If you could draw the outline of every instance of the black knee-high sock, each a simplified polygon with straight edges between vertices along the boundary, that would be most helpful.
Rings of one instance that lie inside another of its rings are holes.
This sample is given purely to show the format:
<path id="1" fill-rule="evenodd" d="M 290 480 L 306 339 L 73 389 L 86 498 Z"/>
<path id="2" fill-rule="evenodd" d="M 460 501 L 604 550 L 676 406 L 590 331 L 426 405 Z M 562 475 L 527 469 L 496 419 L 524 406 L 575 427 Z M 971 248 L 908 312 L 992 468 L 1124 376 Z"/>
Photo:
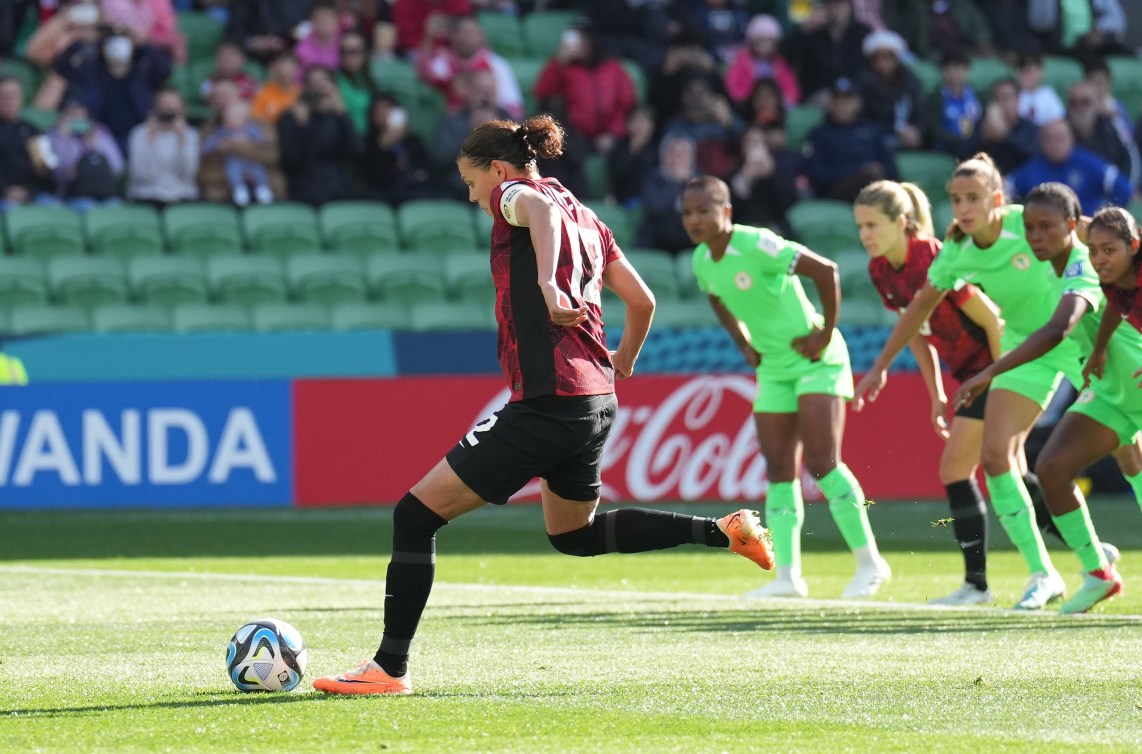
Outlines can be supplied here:
<path id="1" fill-rule="evenodd" d="M 974 585 L 981 590 L 987 589 L 986 566 L 986 556 L 988 545 L 988 522 L 986 510 L 981 493 L 974 479 L 955 481 L 945 486 L 953 521 L 953 531 L 962 551 L 965 565 L 965 581 Z"/>
<path id="2" fill-rule="evenodd" d="M 1060 543 L 1064 541 L 1045 502 L 1045 498 L 1039 478 L 1031 472 L 1022 477 L 1031 499 L 1036 517 L 1036 522 L 1040 531 L 1044 535 L 1053 535 Z"/>
<path id="3" fill-rule="evenodd" d="M 393 515 L 393 547 L 391 560 L 387 570 L 384 609 L 384 630 L 382 641 L 374 659 L 390 676 L 399 677 L 406 673 L 410 646 L 431 590 L 435 568 L 435 533 L 448 522 L 428 508 L 410 492 L 398 502 Z"/>
<path id="4" fill-rule="evenodd" d="M 556 549 L 566 554 L 581 556 L 590 556 L 612 552 L 631 553 L 667 549 L 683 544 L 697 544 L 723 548 L 729 547 L 729 540 L 717 525 L 716 519 L 689 516 L 646 509 L 617 509 L 596 516 L 590 525 L 567 533 L 548 536 Z"/>

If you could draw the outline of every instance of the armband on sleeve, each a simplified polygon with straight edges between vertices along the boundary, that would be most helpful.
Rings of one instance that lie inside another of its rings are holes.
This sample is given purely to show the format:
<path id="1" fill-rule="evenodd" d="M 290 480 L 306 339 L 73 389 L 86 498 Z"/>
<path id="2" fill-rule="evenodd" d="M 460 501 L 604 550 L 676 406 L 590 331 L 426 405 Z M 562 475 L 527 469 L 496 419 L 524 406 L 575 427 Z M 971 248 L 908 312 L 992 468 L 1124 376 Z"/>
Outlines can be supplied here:
<path id="1" fill-rule="evenodd" d="M 516 206 L 520 197 L 527 193 L 538 194 L 535 190 L 526 184 L 522 183 L 514 183 L 505 188 L 501 194 L 499 204 L 500 211 L 505 220 L 510 224 L 517 227 L 522 227 L 522 225 L 518 220 L 518 214 Z"/>

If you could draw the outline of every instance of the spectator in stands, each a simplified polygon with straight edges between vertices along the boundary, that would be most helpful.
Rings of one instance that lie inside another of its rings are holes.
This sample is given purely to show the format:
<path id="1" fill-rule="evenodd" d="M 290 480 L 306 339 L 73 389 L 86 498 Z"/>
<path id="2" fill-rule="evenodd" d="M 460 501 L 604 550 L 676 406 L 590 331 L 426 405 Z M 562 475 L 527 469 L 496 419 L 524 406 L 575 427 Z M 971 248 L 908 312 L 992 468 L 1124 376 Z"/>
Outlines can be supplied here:
<path id="1" fill-rule="evenodd" d="M 1125 44 L 1127 32 L 1127 18 L 1121 0 L 1090 0 L 1091 23 L 1088 30 L 1079 36 L 1075 44 L 1075 52 L 1081 58 L 1087 58 L 1108 55 L 1129 55 L 1134 52 Z"/>
<path id="2" fill-rule="evenodd" d="M 227 40 L 238 42 L 249 57 L 264 63 L 274 59 L 291 48 L 293 29 L 305 20 L 315 0 L 274 0 L 270 3 L 263 0 L 230 0 L 230 11 L 224 35 Z"/>
<path id="3" fill-rule="evenodd" d="M 110 132 L 102 125 L 91 120 L 86 107 L 79 99 L 73 98 L 65 101 L 61 107 L 59 120 L 46 134 L 49 146 L 57 196 L 79 211 L 107 201 L 117 202 L 121 193 L 119 182 L 125 171 L 124 157 Z"/>
<path id="4" fill-rule="evenodd" d="M 854 20 L 851 0 L 825 0 L 818 4 L 790 41 L 791 59 L 798 74 L 803 98 L 818 106 L 830 98 L 830 86 L 840 77 L 855 78 L 866 66 L 862 48 L 863 40 L 871 31 L 867 25 Z"/>
<path id="5" fill-rule="evenodd" d="M 1019 113 L 1039 126 L 1065 117 L 1065 108 L 1055 89 L 1043 83 L 1044 70 L 1042 54 L 1026 54 L 1019 57 L 1016 64 L 1019 87 Z"/>
<path id="6" fill-rule="evenodd" d="M 804 171 L 816 196 L 851 202 L 863 187 L 876 180 L 896 178 L 894 152 L 889 146 L 890 135 L 877 125 L 860 117 L 862 103 L 859 93 L 851 79 L 842 76 L 834 82 L 826 108 L 826 120 L 810 132 L 803 143 Z"/>
<path id="7" fill-rule="evenodd" d="M 744 6 L 743 0 L 695 0 L 691 5 L 689 12 L 682 17 L 682 24 L 694 30 L 704 38 L 707 49 L 722 66 L 729 63 L 745 39 L 745 34 L 749 16 Z"/>
<path id="8" fill-rule="evenodd" d="M 1031 28 L 1028 16 L 1028 0 L 986 0 L 979 5 L 987 19 L 994 45 L 1000 52 L 1018 55 L 1029 53 L 1041 53 L 1044 48 L 1044 39 Z"/>
<path id="9" fill-rule="evenodd" d="M 641 194 L 642 220 L 636 236 L 637 245 L 681 253 L 693 247 L 682 225 L 680 205 L 680 195 L 686 181 L 698 174 L 695 144 L 685 134 L 668 134 L 663 137 L 659 151 L 659 169 L 644 179 Z"/>
<path id="10" fill-rule="evenodd" d="M 95 0 L 78 0 L 67 5 L 45 22 L 39 25 L 27 41 L 25 56 L 30 63 L 47 72 L 33 100 L 33 106 L 45 110 L 55 110 L 60 105 L 68 85 L 67 80 L 50 68 L 62 52 L 77 42 L 98 43 L 100 37 L 99 26 L 101 12 Z"/>
<path id="11" fill-rule="evenodd" d="M 233 201 L 239 207 L 248 207 L 252 198 L 260 204 L 270 204 L 274 199 L 267 168 L 261 161 L 247 157 L 232 147 L 239 143 L 255 148 L 266 142 L 265 132 L 261 125 L 251 118 L 249 105 L 243 101 L 238 100 L 228 104 L 222 112 L 220 120 L 210 135 L 202 140 L 201 152 L 203 157 L 225 151 L 221 156 L 223 168 Z"/>
<path id="12" fill-rule="evenodd" d="M 787 113 L 781 90 L 775 80 L 770 78 L 763 78 L 757 80 L 749 97 L 745 104 L 745 118 L 747 123 L 755 125 L 767 125 L 771 123 L 784 123 Z"/>
<path id="13" fill-rule="evenodd" d="M 337 12 L 334 6 L 329 2 L 322 0 L 313 6 L 307 24 L 308 32 L 295 46 L 294 53 L 298 60 L 303 75 L 312 67 L 323 67 L 334 71 L 340 66 L 340 31 Z"/>
<path id="14" fill-rule="evenodd" d="M 981 147 L 992 157 L 1001 173 L 1007 175 L 1025 163 L 1039 152 L 1039 127 L 1019 113 L 1019 88 L 1016 80 L 1008 78 L 998 81 L 992 86 L 990 101 L 985 110 L 984 117 L 980 124 Z"/>
<path id="15" fill-rule="evenodd" d="M 695 145 L 698 172 L 727 177 L 736 164 L 737 142 L 746 125 L 729 104 L 728 98 L 713 89 L 706 77 L 697 74 L 682 85 L 681 107 L 678 113 L 667 121 L 663 130 L 664 135 L 683 134 Z"/>
<path id="16" fill-rule="evenodd" d="M 423 81 L 445 94 L 449 108 L 455 108 L 462 104 L 463 96 L 454 85 L 455 75 L 461 71 L 490 70 L 496 77 L 496 104 L 518 120 L 523 114 L 522 93 L 517 79 L 509 63 L 486 46 L 486 38 L 477 18 L 473 16 L 461 16 L 450 19 L 450 32 L 447 46 L 439 46 L 429 36 L 425 36 L 415 61 L 417 73 Z"/>
<path id="17" fill-rule="evenodd" d="M 627 208 L 639 207 L 643 181 L 655 171 L 658 158 L 654 115 L 647 106 L 637 106 L 627 115 L 626 136 L 621 137 L 608 155 L 608 175 L 611 192 L 617 202 Z"/>
<path id="18" fill-rule="evenodd" d="M 983 106 L 973 87 L 968 82 L 970 61 L 966 54 L 958 51 L 951 51 L 942 56 L 939 66 L 941 84 L 929 97 L 925 111 L 925 128 L 927 139 L 932 149 L 949 153 L 960 160 L 967 159 L 980 150 L 980 126 L 983 116 Z"/>
<path id="19" fill-rule="evenodd" d="M 868 68 L 857 77 L 857 85 L 864 104 L 864 117 L 894 136 L 893 148 L 919 149 L 922 145 L 923 111 L 923 92 L 919 80 L 902 62 L 908 51 L 901 36 L 892 31 L 883 30 L 870 33 L 864 40 L 862 48 L 868 61 Z"/>
<path id="20" fill-rule="evenodd" d="M 418 136 L 410 132 L 407 113 L 392 94 L 382 93 L 374 99 L 369 111 L 369 124 L 365 139 L 363 158 L 361 164 L 366 192 L 369 198 L 397 205 L 404 201 L 432 197 L 435 193 L 432 177 L 432 163 L 430 155 Z"/>
<path id="21" fill-rule="evenodd" d="M 766 130 L 760 126 L 752 126 L 743 133 L 740 144 L 740 166 L 730 179 L 735 222 L 750 225 L 768 227 L 784 237 L 792 233 L 786 214 L 797 200 L 796 172 L 780 165 L 770 150 Z"/>
<path id="22" fill-rule="evenodd" d="M 187 51 L 186 40 L 178 29 L 176 16 L 170 0 L 99 0 L 104 21 L 114 28 L 123 29 L 137 44 L 148 44 L 167 53 L 177 62 L 185 64 Z"/>
<path id="23" fill-rule="evenodd" d="M 302 92 L 297 101 L 277 122 L 281 153 L 281 163 L 289 184 L 289 199 L 316 205 L 352 197 L 350 169 L 360 155 L 359 139 L 348 116 L 331 72 L 323 68 L 311 68 L 305 75 Z"/>
<path id="24" fill-rule="evenodd" d="M 1114 96 L 1111 71 L 1105 60 L 1101 58 L 1094 58 L 1084 62 L 1084 80 L 1093 87 L 1096 98 L 1096 106 L 1099 112 L 1109 117 L 1125 138 L 1132 138 L 1132 118 L 1125 104 Z"/>
<path id="25" fill-rule="evenodd" d="M 670 0 L 608 0 L 604 2 L 591 2 L 584 5 L 595 25 L 603 33 L 605 42 L 611 50 L 621 50 L 624 57 L 637 61 L 647 73 L 651 74 L 663 67 L 671 40 L 671 29 L 673 25 Z"/>
<path id="26" fill-rule="evenodd" d="M 287 52 L 274 59 L 269 68 L 267 80 L 259 90 L 252 101 L 252 116 L 272 125 L 295 103 L 301 91 L 298 81 L 299 64 L 292 53 Z"/>
<path id="27" fill-rule="evenodd" d="M 161 207 L 174 203 L 198 199 L 197 178 L 199 159 L 199 132 L 187 123 L 182 96 L 176 90 L 168 89 L 159 92 L 154 98 L 154 108 L 144 121 L 133 128 L 130 134 L 128 152 L 129 176 L 127 190 L 128 199 Z"/>
<path id="28" fill-rule="evenodd" d="M 712 90 L 721 90 L 722 83 L 713 58 L 705 48 L 703 40 L 698 36 L 684 30 L 675 36 L 666 52 L 661 68 L 654 72 L 648 96 L 649 103 L 658 115 L 660 126 L 681 109 L 681 93 L 684 83 L 697 77 L 705 78 Z"/>
<path id="29" fill-rule="evenodd" d="M 169 57 L 147 44 L 136 46 L 130 37 L 123 33 L 112 32 L 99 43 L 76 41 L 55 60 L 54 70 L 69 83 L 69 91 L 84 102 L 92 118 L 106 125 L 123 150 L 131 130 L 151 114 L 156 93 L 170 74 L 171 69 Z"/>
<path id="30" fill-rule="evenodd" d="M 34 201 L 50 201 L 50 176 L 47 167 L 42 160 L 33 159 L 32 142 L 38 135 L 37 128 L 21 118 L 24 101 L 23 87 L 16 77 L 0 77 L 0 211 L 6 211 L 9 206 Z"/>
<path id="31" fill-rule="evenodd" d="M 448 18 L 456 16 L 470 15 L 475 11 L 469 0 L 399 0 L 392 7 L 392 18 L 396 31 L 396 49 L 399 54 L 406 57 L 413 57 L 424 43 L 425 37 L 437 44 L 446 44 L 448 33 Z"/>
<path id="32" fill-rule="evenodd" d="M 908 49 L 930 59 L 940 59 L 949 52 L 962 51 L 971 55 L 988 56 L 992 54 L 992 34 L 987 18 L 974 0 L 885 0 L 883 17 L 886 26 L 899 32 L 902 36 Z"/>
<path id="33" fill-rule="evenodd" d="M 1074 135 L 1076 145 L 1099 156 L 1104 160 L 1118 168 L 1119 172 L 1127 176 L 1131 186 L 1137 186 L 1140 172 L 1138 147 L 1128 135 L 1125 139 L 1111 118 L 1099 112 L 1097 95 L 1093 86 L 1084 80 L 1073 85 L 1068 94 L 1067 120 Z"/>
<path id="34" fill-rule="evenodd" d="M 279 166 L 279 148 L 276 128 L 255 118 L 251 121 L 259 126 L 261 139 L 250 139 L 239 133 L 223 139 L 208 152 L 204 146 L 199 165 L 198 182 L 202 199 L 213 202 L 227 202 L 233 200 L 233 191 L 227 178 L 226 161 L 232 156 L 258 163 L 267 172 L 270 188 L 274 196 L 286 196 L 286 183 Z M 204 145 L 213 138 L 220 126 L 226 109 L 234 104 L 243 102 L 234 83 L 223 79 L 213 88 L 210 105 L 214 115 L 200 129 L 201 140 Z"/>
<path id="35" fill-rule="evenodd" d="M 368 126 L 370 106 L 377 93 L 368 69 L 368 56 L 365 37 L 357 32 L 349 32 L 342 35 L 340 43 L 340 65 L 337 71 L 337 83 L 348 114 L 358 134 L 364 135 Z"/>
<path id="36" fill-rule="evenodd" d="M 215 69 L 202 83 L 200 93 L 203 101 L 209 102 L 213 88 L 222 80 L 231 82 L 236 86 L 239 96 L 244 100 L 248 101 L 252 100 L 257 92 L 259 86 L 257 80 L 245 71 L 246 60 L 244 52 L 238 44 L 223 40 L 215 50 Z"/>
<path id="37" fill-rule="evenodd" d="M 794 71 L 778 50 L 782 35 L 781 26 L 773 16 L 760 14 L 750 19 L 746 30 L 745 43 L 738 48 L 726 71 L 724 81 L 726 92 L 734 103 L 744 104 L 753 93 L 756 82 L 763 79 L 770 79 L 776 82 L 784 102 L 788 104 L 797 104 L 801 97 L 801 90 Z"/>
<path id="38" fill-rule="evenodd" d="M 1100 208 L 1109 204 L 1123 206 L 1129 202 L 1132 192 L 1127 176 L 1123 174 L 1113 165 L 1087 150 L 1077 147 L 1070 126 L 1066 120 L 1061 119 L 1043 125 L 1040 129 L 1040 155 L 1033 158 L 1008 176 L 1008 193 L 1015 201 L 1039 184 L 1053 181 L 1063 183 L 1071 187 L 1079 198 L 1084 215 L 1093 216 Z"/>
<path id="39" fill-rule="evenodd" d="M 636 94 L 630 77 L 619 61 L 605 52 L 601 38 L 595 28 L 588 24 L 578 24 L 565 31 L 557 52 L 544 66 L 535 84 L 535 95 L 541 109 L 550 112 L 563 124 L 575 130 L 597 151 L 607 153 L 625 132 L 626 116 L 636 103 Z"/>

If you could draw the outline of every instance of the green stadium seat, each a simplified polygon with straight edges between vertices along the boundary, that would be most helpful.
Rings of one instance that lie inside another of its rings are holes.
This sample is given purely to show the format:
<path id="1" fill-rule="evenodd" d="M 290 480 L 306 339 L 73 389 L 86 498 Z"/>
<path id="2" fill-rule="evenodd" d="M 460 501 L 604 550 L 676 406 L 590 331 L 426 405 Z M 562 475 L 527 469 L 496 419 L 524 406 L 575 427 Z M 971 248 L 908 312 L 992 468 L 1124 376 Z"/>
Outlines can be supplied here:
<path id="1" fill-rule="evenodd" d="M 932 217 L 934 228 L 934 233 L 937 238 L 943 238 L 954 217 L 952 207 L 949 200 L 935 201 L 932 207 Z"/>
<path id="2" fill-rule="evenodd" d="M 408 113 L 409 125 L 409 130 L 426 144 L 432 144 L 434 140 L 440 122 L 447 112 L 447 103 L 443 95 L 436 90 L 426 85 L 422 85 L 415 99 L 406 104 L 401 101 Z"/>
<path id="3" fill-rule="evenodd" d="M 560 45 L 562 32 L 567 29 L 578 16 L 577 12 L 569 11 L 538 11 L 527 14 L 522 20 L 523 37 L 529 56 L 546 59 L 554 55 Z"/>
<path id="4" fill-rule="evenodd" d="M 984 97 L 989 93 L 993 84 L 1000 80 L 1015 77 L 1015 71 L 1002 60 L 998 58 L 988 57 L 973 57 L 969 69 L 968 82 L 975 90 L 979 96 Z"/>
<path id="5" fill-rule="evenodd" d="M 87 241 L 93 253 L 122 257 L 129 257 L 142 254 L 160 254 L 163 250 L 164 242 L 158 212 L 150 205 L 136 205 L 106 206 L 93 207 L 84 214 L 83 219 Z"/>
<path id="6" fill-rule="evenodd" d="M 165 332 L 170 330 L 170 316 L 166 309 L 159 306 L 147 305 L 113 304 L 96 307 L 91 314 L 92 328 L 100 333 L 135 332 Z"/>
<path id="7" fill-rule="evenodd" d="M 405 249 L 443 254 L 455 251 L 467 250 L 480 245 L 473 231 L 472 211 L 467 203 L 457 201 L 424 199 L 405 202 L 397 209 L 397 217 Z"/>
<path id="8" fill-rule="evenodd" d="M 55 334 L 89 331 L 88 316 L 84 310 L 78 307 L 63 305 L 28 304 L 14 307 L 9 310 L 9 331 L 14 335 Z"/>
<path id="9" fill-rule="evenodd" d="M 896 319 L 892 313 L 884 307 L 880 300 L 867 297 L 849 297 L 842 300 L 840 315 L 840 322 L 841 326 L 882 327 L 890 327 L 894 325 Z"/>
<path id="10" fill-rule="evenodd" d="M 442 302 L 446 297 L 446 287 L 441 260 L 437 255 L 393 254 L 370 255 L 366 260 L 366 280 L 373 297 L 387 301 L 407 304 L 421 301 Z"/>
<path id="11" fill-rule="evenodd" d="M 308 303 L 327 305 L 350 301 L 364 301 L 366 294 L 366 288 L 363 262 L 357 255 L 318 254 L 298 254 L 286 259 L 286 277 L 294 297 Z"/>
<path id="12" fill-rule="evenodd" d="M 10 245 L 16 254 L 47 258 L 63 255 L 82 254 L 86 248 L 80 215 L 72 209 L 64 207 L 26 205 L 11 208 L 6 214 L 5 221 Z"/>
<path id="13" fill-rule="evenodd" d="M 521 25 L 518 17 L 512 14 L 492 11 L 480 11 L 476 15 L 483 30 L 490 48 L 501 56 L 508 57 L 520 56 L 526 54 L 526 48 Z"/>
<path id="14" fill-rule="evenodd" d="M 17 305 L 46 303 L 48 299 L 48 283 L 43 262 L 37 258 L 5 256 L 0 256 L 0 309 Z"/>
<path id="15" fill-rule="evenodd" d="M 1043 59 L 1043 83 L 1054 88 L 1065 104 L 1071 86 L 1080 81 L 1085 77 L 1082 65 L 1074 58 L 1057 55 L 1046 55 Z"/>
<path id="16" fill-rule="evenodd" d="M 333 329 L 342 331 L 357 330 L 402 330 L 408 328 L 410 316 L 408 307 L 398 303 L 377 303 L 347 302 L 330 306 L 330 322 Z"/>
<path id="17" fill-rule="evenodd" d="M 937 90 L 941 84 L 941 79 L 937 63 L 917 56 L 906 64 L 909 69 L 920 81 L 923 93 L 927 95 Z"/>
<path id="18" fill-rule="evenodd" d="M 803 142 L 809 133 L 824 120 L 824 108 L 808 105 L 798 105 L 787 108 L 785 121 L 788 146 L 790 150 L 799 153 Z"/>
<path id="19" fill-rule="evenodd" d="M 297 303 L 265 303 L 253 307 L 251 312 L 254 329 L 261 332 L 325 330 L 329 327 L 329 317 L 325 307 L 317 304 Z"/>
<path id="20" fill-rule="evenodd" d="M 281 202 L 273 204 L 249 206 L 242 214 L 242 223 L 248 247 L 254 252 L 285 256 L 292 254 L 313 252 L 321 249 L 321 236 L 315 211 L 311 206 L 295 202 Z"/>
<path id="21" fill-rule="evenodd" d="M 681 295 L 686 298 L 698 298 L 705 303 L 707 298 L 699 289 L 693 270 L 693 257 L 691 253 L 682 253 L 674 256 L 676 276 L 679 281 Z"/>
<path id="22" fill-rule="evenodd" d="M 583 168 L 588 188 L 588 196 L 580 198 L 586 200 L 593 200 L 601 203 L 610 193 L 608 164 L 606 155 L 601 153 L 593 153 L 587 157 L 583 164 Z"/>
<path id="23" fill-rule="evenodd" d="M 375 58 L 370 63 L 370 77 L 379 91 L 390 93 L 397 97 L 406 108 L 417 102 L 422 95 L 421 90 L 422 85 L 412 64 L 404 60 Z"/>
<path id="24" fill-rule="evenodd" d="M 51 129 L 58 121 L 59 115 L 56 110 L 31 107 L 24 107 L 21 113 L 21 118 L 29 123 L 41 131 L 45 132 Z"/>
<path id="25" fill-rule="evenodd" d="M 133 294 L 138 300 L 151 304 L 166 307 L 189 303 L 204 303 L 209 299 L 204 262 L 199 257 L 185 256 L 140 256 L 128 261 L 128 278 Z"/>
<path id="26" fill-rule="evenodd" d="M 419 302 L 411 306 L 409 328 L 416 332 L 439 331 L 457 331 L 492 330 L 496 329 L 494 307 L 484 304 L 472 302 Z"/>
<path id="27" fill-rule="evenodd" d="M 186 38 L 188 61 L 195 61 L 205 59 L 212 59 L 216 48 L 223 38 L 224 26 L 216 19 L 207 13 L 197 12 L 178 12 L 177 17 L 177 26 Z"/>
<path id="28" fill-rule="evenodd" d="M 631 215 L 624 207 L 595 203 L 590 207 L 595 213 L 599 220 L 610 229 L 616 242 L 621 249 L 625 249 L 634 245 L 636 223 L 632 219 Z"/>
<path id="29" fill-rule="evenodd" d="M 799 241 L 813 251 L 827 257 L 843 249 L 860 248 L 859 238 L 855 225 L 851 205 L 847 202 L 825 199 L 805 199 L 796 203 L 787 214 L 790 223 Z"/>
<path id="30" fill-rule="evenodd" d="M 361 254 L 400 250 L 400 235 L 395 213 L 390 205 L 379 202 L 361 201 L 338 201 L 324 204 L 318 212 L 319 224 L 325 246 L 330 249 Z"/>
<path id="31" fill-rule="evenodd" d="M 517 57 L 507 59 L 517 79 L 523 95 L 525 116 L 537 113 L 539 109 L 535 96 L 535 84 L 547 60 L 541 57 Z"/>
<path id="32" fill-rule="evenodd" d="M 444 276 L 449 295 L 455 300 L 481 303 L 491 306 L 495 301 L 495 290 L 492 277 L 489 258 L 483 255 L 461 252 L 448 255 L 443 261 Z"/>
<path id="33" fill-rule="evenodd" d="M 660 303 L 656 308 L 653 323 L 653 327 L 685 328 L 694 327 L 718 327 L 720 324 L 709 302 L 695 299 L 696 300 L 668 300 Z"/>
<path id="34" fill-rule="evenodd" d="M 129 288 L 123 261 L 113 257 L 82 256 L 61 256 L 53 258 L 47 263 L 47 276 L 53 298 L 61 303 L 89 309 L 105 304 L 124 303 L 129 299 Z"/>
<path id="35" fill-rule="evenodd" d="M 8 310 L 0 305 L 0 340 L 10 334 L 10 322 Z"/>
<path id="36" fill-rule="evenodd" d="M 204 203 L 189 203 L 169 206 L 164 210 L 162 220 L 168 244 L 173 251 L 205 257 L 220 254 L 230 254 L 243 249 L 243 238 L 238 216 L 234 208 L 228 205 Z"/>
<path id="37" fill-rule="evenodd" d="M 40 77 L 38 70 L 31 64 L 23 60 L 12 58 L 0 59 L 0 77 L 14 77 L 20 82 L 26 102 L 32 100 L 39 87 Z"/>
<path id="38" fill-rule="evenodd" d="M 473 220 L 473 224 L 478 242 L 484 245 L 485 249 L 490 248 L 491 236 L 494 220 L 487 213 L 482 210 L 477 209 L 472 212 Z"/>
<path id="39" fill-rule="evenodd" d="M 624 251 L 628 260 L 652 291 L 658 300 L 677 299 L 681 297 L 681 286 L 678 279 L 673 256 L 666 252 L 654 249 L 641 249 L 636 248 Z"/>
<path id="40" fill-rule="evenodd" d="M 634 60 L 622 58 L 620 62 L 630 78 L 634 87 L 637 102 L 642 103 L 646 102 L 648 94 L 648 85 L 646 73 L 641 65 Z"/>
<path id="41" fill-rule="evenodd" d="M 918 185 L 925 193 L 931 202 L 943 201 L 947 197 L 946 184 L 957 164 L 956 159 L 947 153 L 924 150 L 903 150 L 896 153 L 896 163 L 900 179 Z"/>
<path id="42" fill-rule="evenodd" d="M 1142 92 L 1142 58 L 1131 56 L 1108 56 L 1105 60 L 1110 71 L 1112 91 L 1117 98 L 1125 100 L 1130 95 Z M 1131 117 L 1138 114 L 1138 109 L 1130 109 Z"/>
<path id="43" fill-rule="evenodd" d="M 211 293 L 220 301 L 248 306 L 254 306 L 262 303 L 279 302 L 286 300 L 287 287 L 282 264 L 278 257 L 233 255 L 213 257 L 207 260 L 207 277 Z"/>
<path id="44" fill-rule="evenodd" d="M 250 317 L 247 308 L 236 304 L 196 304 L 184 304 L 173 307 L 171 311 L 172 329 L 178 332 L 201 332 L 246 331 L 251 328 Z"/>
<path id="45" fill-rule="evenodd" d="M 853 277 L 867 280 L 869 256 L 862 248 L 837 250 L 830 258 L 838 265 L 839 274 L 842 284 L 848 279 Z M 810 281 L 805 280 L 805 286 L 813 285 Z"/>

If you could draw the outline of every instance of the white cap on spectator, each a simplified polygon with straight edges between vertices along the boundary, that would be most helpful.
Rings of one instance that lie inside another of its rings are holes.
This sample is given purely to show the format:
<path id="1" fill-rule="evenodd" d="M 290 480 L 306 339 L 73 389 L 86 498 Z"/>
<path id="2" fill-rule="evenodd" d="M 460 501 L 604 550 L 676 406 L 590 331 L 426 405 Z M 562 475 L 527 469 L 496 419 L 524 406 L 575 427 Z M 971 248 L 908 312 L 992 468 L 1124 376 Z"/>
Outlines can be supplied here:
<path id="1" fill-rule="evenodd" d="M 870 57 L 878 52 L 885 51 L 893 53 L 897 58 L 902 59 L 907 55 L 907 45 L 902 37 L 894 31 L 888 30 L 878 30 L 870 33 L 865 37 L 862 46 L 863 56 Z"/>
<path id="2" fill-rule="evenodd" d="M 782 30 L 780 24 L 773 16 L 765 14 L 759 14 L 752 17 L 749 22 L 746 31 L 746 38 L 749 40 L 764 39 L 771 39 L 780 40 L 782 36 Z"/>

